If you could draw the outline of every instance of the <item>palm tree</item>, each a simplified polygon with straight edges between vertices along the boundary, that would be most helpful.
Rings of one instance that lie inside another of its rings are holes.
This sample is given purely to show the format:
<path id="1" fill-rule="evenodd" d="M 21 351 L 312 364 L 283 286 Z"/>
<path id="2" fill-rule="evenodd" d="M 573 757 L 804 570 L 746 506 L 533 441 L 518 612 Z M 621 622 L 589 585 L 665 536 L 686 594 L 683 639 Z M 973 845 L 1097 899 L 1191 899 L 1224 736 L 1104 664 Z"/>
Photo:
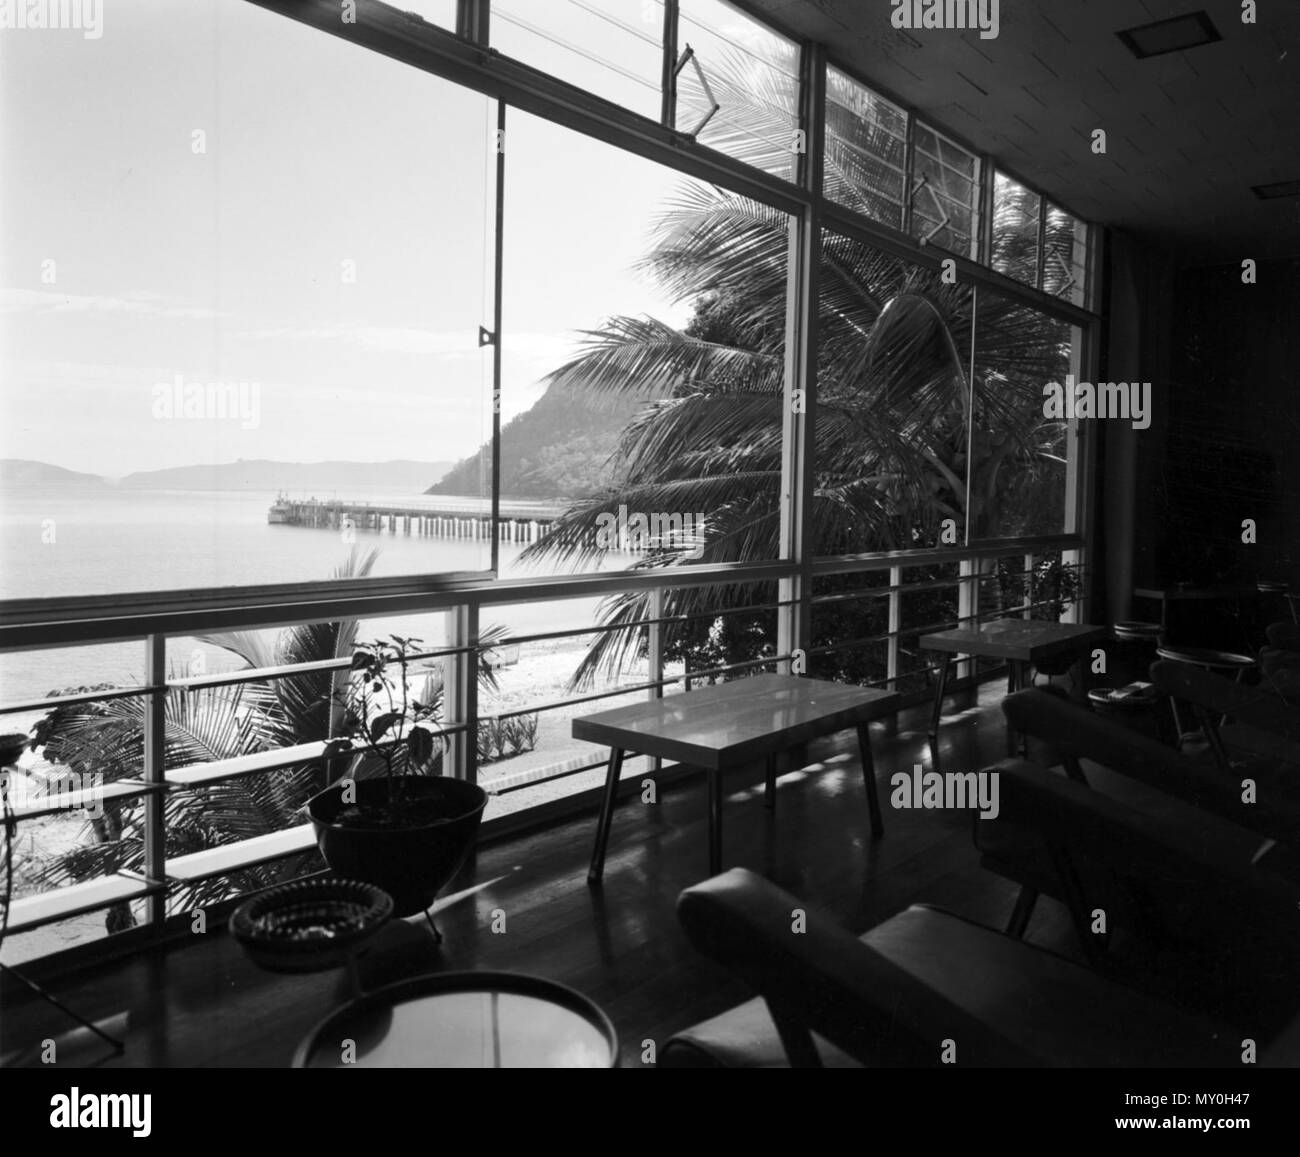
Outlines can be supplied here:
<path id="1" fill-rule="evenodd" d="M 1063 475 L 1064 424 L 1043 418 L 1042 387 L 1068 367 L 1068 328 L 1012 299 L 981 290 L 976 305 L 971 289 L 849 237 L 828 233 L 822 238 L 814 486 L 807 539 L 816 555 L 934 545 L 944 518 L 974 539 L 1037 531 L 1053 502 L 1023 498 L 1037 487 L 1058 488 Z M 622 396 L 642 402 L 616 452 L 618 484 L 572 506 L 524 556 L 584 568 L 606 553 L 599 517 L 625 503 L 629 511 L 704 513 L 701 563 L 766 560 L 779 555 L 785 313 L 790 221 L 784 213 L 735 193 L 696 183 L 683 188 L 662 214 L 643 265 L 673 299 L 694 306 L 692 322 L 681 330 L 649 317 L 613 317 L 586 334 L 581 354 L 549 375 L 548 381 L 593 397 Z M 649 595 L 634 592 L 605 600 L 599 617 L 606 627 L 574 675 L 575 687 L 618 672 L 644 652 Z M 772 599 L 770 593 L 727 586 L 668 590 L 663 612 L 705 624 L 721 609 Z M 841 187 L 860 178 L 859 146 L 830 140 L 828 162 Z M 766 96 L 756 105 L 758 155 L 769 153 L 776 113 Z M 686 550 L 662 548 L 639 559 L 633 570 L 681 565 Z M 670 648 L 686 636 L 675 624 L 666 634 Z M 743 92 L 744 79 L 714 91 Z"/>

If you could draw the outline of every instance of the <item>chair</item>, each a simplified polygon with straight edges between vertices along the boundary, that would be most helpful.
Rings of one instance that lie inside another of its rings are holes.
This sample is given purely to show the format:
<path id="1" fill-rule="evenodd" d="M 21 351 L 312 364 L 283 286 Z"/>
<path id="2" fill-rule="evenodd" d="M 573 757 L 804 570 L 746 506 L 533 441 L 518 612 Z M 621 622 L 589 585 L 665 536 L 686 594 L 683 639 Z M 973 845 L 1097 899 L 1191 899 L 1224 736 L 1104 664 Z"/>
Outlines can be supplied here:
<path id="1" fill-rule="evenodd" d="M 1282 789 L 1299 782 L 1300 768 L 1300 709 L 1276 693 L 1267 682 L 1255 687 L 1232 682 L 1208 670 L 1162 660 L 1152 666 L 1151 674 L 1156 686 L 1164 693 L 1194 706 L 1219 769 L 1239 783 L 1243 775 L 1263 771 L 1271 782 L 1276 777 L 1253 761 L 1259 757 L 1293 766 L 1295 772 L 1280 771 Z M 1227 743 L 1246 753 L 1248 773 L 1228 755 Z"/>
<path id="2" fill-rule="evenodd" d="M 1033 947 L 938 909 L 917 904 L 857 938 L 812 912 L 803 934 L 791 933 L 791 912 L 804 907 L 796 898 L 745 869 L 733 869 L 681 893 L 678 917 L 693 946 L 743 979 L 759 997 L 672 1037 L 659 1055 L 664 1067 L 764 1067 L 939 1066 L 946 1042 L 954 1042 L 956 1065 L 969 1067 L 1110 1066 L 1215 1066 L 1240 1061 L 1239 1037 L 1223 1026 L 1156 1003 L 1053 953 Z"/>
<path id="3" fill-rule="evenodd" d="M 1249 655 L 1206 648 L 1172 645 L 1163 642 L 1157 648 L 1157 654 L 1160 659 L 1187 664 L 1205 670 L 1230 674 L 1239 683 L 1247 673 L 1258 665 L 1256 659 Z M 1176 697 L 1171 697 L 1170 702 L 1178 740 L 1176 745 L 1180 747 L 1193 736 L 1184 731 Z M 1211 742 L 1207 734 L 1206 741 Z"/>
<path id="4" fill-rule="evenodd" d="M 659 1059 L 670 1067 L 901 1065 L 937 1065 L 945 1041 L 956 1042 L 958 1065 L 1131 1065 L 1188 1066 L 1239 1062 L 1242 1033 L 1266 1042 L 1294 1038 L 1291 1006 L 1267 1024 L 1230 1022 L 1177 1007 L 1039 948 L 933 908 L 915 905 L 856 939 L 812 912 L 802 933 L 794 930 L 791 918 L 804 908 L 797 899 L 747 871 L 736 869 L 684 891 L 678 902 L 679 921 L 694 947 L 740 976 L 760 996 L 673 1037 Z M 1159 890 L 1145 897 L 1154 918 L 1175 926 L 1201 917 L 1219 930 L 1224 983 L 1250 983 L 1261 956 L 1291 964 L 1300 950 L 1300 885 L 1239 866 L 1219 849 L 1172 826 L 1152 822 L 1079 783 L 1018 763 L 999 767 L 1003 812 L 1036 833 L 1069 875 L 1083 860 L 1106 860 L 1132 882 L 1165 875 L 1182 881 L 1182 899 Z M 1069 907 L 1079 934 L 1089 940 L 1093 896 L 1076 891 Z"/>
<path id="5" fill-rule="evenodd" d="M 1010 727 L 1043 745 L 1032 753 L 1043 766 L 1061 764 L 1065 776 L 1143 814 L 1214 841 L 1241 866 L 1268 864 L 1283 872 L 1300 871 L 1290 863 L 1294 847 L 1300 846 L 1300 786 L 1270 774 L 1253 803 L 1245 802 L 1240 782 L 1210 764 L 1199 762 L 1159 742 L 1041 690 L 1030 690 L 1005 699 L 1002 706 Z M 1021 886 L 1006 928 L 1008 935 L 1023 936 L 1041 894 L 1068 901 L 1067 887 L 1035 834 L 1004 818 L 975 823 L 975 842 L 981 854 L 981 866 Z M 1140 925 L 1144 916 L 1133 913 L 1103 867 L 1090 884 L 1108 906 Z"/>

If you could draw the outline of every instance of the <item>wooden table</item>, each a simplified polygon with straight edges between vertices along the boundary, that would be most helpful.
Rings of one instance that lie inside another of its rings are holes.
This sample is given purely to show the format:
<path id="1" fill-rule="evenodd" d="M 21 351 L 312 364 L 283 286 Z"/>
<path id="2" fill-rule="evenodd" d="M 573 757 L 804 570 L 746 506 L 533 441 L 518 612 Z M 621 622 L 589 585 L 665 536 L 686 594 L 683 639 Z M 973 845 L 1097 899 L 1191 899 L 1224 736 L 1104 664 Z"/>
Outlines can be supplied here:
<path id="1" fill-rule="evenodd" d="M 610 746 L 609 764 L 588 881 L 597 884 L 601 879 L 623 760 L 627 753 L 650 755 L 705 769 L 708 778 L 710 875 L 721 871 L 722 779 L 725 772 L 763 760 L 766 764 L 765 804 L 775 806 L 776 755 L 806 741 L 852 727 L 857 730 L 873 836 L 884 833 L 867 723 L 898 710 L 899 693 L 776 674 L 748 677 L 686 693 L 572 719 L 572 737 Z"/>
<path id="2" fill-rule="evenodd" d="M 1167 629 L 1170 603 L 1193 601 L 1229 601 L 1257 595 L 1260 591 L 1256 585 L 1232 584 L 1220 584 L 1205 586 L 1196 586 L 1188 584 L 1178 584 L 1168 587 L 1158 588 L 1134 587 L 1133 594 L 1135 598 L 1160 602 L 1160 626 Z"/>
<path id="3" fill-rule="evenodd" d="M 1043 659 L 1072 652 L 1081 654 L 1109 636 L 1109 628 L 1102 626 L 1017 619 L 1003 619 L 974 628 L 955 629 L 922 636 L 918 642 L 922 649 L 943 652 L 943 657 L 937 682 L 928 739 L 937 761 L 937 737 L 945 688 L 953 656 L 958 654 L 1005 658 L 1009 665 L 1008 694 L 1025 686 L 1025 671 Z M 1082 662 L 1079 693 L 1086 703 L 1088 663 Z"/>

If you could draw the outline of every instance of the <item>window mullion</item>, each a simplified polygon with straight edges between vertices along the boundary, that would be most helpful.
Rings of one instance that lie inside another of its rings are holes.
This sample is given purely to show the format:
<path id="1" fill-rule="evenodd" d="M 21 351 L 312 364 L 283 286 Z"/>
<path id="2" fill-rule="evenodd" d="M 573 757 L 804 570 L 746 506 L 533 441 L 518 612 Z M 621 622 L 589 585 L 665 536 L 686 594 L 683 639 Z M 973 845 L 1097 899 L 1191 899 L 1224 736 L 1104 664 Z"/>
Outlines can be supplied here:
<path id="1" fill-rule="evenodd" d="M 677 87 L 676 66 L 678 54 L 679 0 L 664 0 L 664 10 L 661 95 L 662 101 L 661 122 L 666 129 L 674 129 L 676 124 Z"/>

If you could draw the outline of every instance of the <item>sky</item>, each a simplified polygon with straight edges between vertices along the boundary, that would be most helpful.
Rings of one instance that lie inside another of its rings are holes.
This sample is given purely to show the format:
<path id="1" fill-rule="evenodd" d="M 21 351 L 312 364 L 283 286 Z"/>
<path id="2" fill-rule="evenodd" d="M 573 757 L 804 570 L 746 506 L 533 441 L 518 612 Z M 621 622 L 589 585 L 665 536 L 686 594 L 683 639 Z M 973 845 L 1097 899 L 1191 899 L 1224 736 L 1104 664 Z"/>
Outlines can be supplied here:
<path id="1" fill-rule="evenodd" d="M 478 326 L 491 324 L 492 101 L 239 0 L 105 0 L 101 35 L 93 40 L 74 30 L 0 30 L 0 458 L 31 458 L 103 476 L 236 458 L 454 461 L 470 453 L 490 434 L 490 352 L 477 347 Z M 503 328 L 503 423 L 538 399 L 541 377 L 573 355 L 580 334 L 613 314 L 649 315 L 680 325 L 690 315 L 636 269 L 655 218 L 683 177 L 511 109 L 507 132 L 506 311 Z M 646 112 L 658 101 L 638 80 L 657 76 L 655 48 L 627 30 L 635 21 L 658 36 L 658 0 L 607 0 L 624 26 L 596 19 L 572 0 L 546 0 L 549 28 L 620 60 L 631 78 L 555 48 L 506 16 L 526 21 L 536 0 L 504 0 L 497 30 L 501 46 Z M 256 414 L 168 416 L 159 404 L 184 387 L 255 385 Z M 405 0 L 399 6 L 434 17 L 451 7 L 442 0 Z"/>

